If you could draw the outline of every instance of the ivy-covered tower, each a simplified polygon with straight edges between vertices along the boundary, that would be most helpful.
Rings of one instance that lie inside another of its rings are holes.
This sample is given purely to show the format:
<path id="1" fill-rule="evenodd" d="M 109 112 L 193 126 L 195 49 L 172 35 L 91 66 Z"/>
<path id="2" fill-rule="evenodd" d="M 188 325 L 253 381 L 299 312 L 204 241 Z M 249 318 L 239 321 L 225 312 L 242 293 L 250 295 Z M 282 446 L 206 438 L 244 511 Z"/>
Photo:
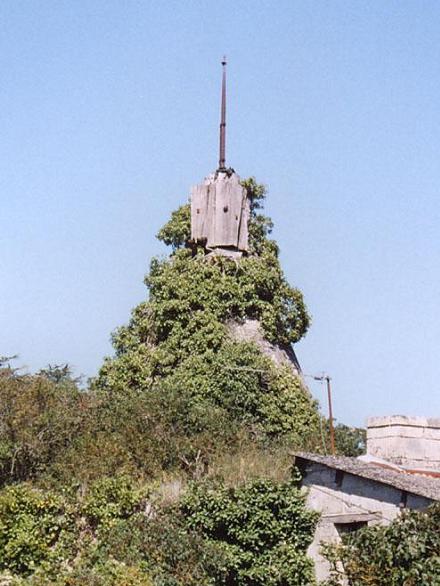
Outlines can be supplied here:
<path id="1" fill-rule="evenodd" d="M 226 142 L 226 57 L 222 62 L 223 71 L 222 82 L 219 165 L 217 170 L 206 178 L 202 184 L 194 186 L 191 193 L 191 240 L 196 244 L 202 244 L 208 252 L 230 256 L 239 256 L 248 251 L 248 225 L 250 214 L 250 203 L 247 191 L 243 186 L 239 177 L 232 168 L 226 168 L 225 146 Z"/>
<path id="2" fill-rule="evenodd" d="M 116 355 L 105 360 L 95 384 L 106 397 L 142 396 L 169 419 L 174 434 L 175 426 L 182 425 L 186 444 L 180 461 L 189 462 L 194 457 L 200 462 L 199 452 L 210 461 L 211 443 L 202 438 L 218 436 L 219 430 L 265 441 L 271 438 L 288 439 L 290 445 L 305 448 L 318 434 L 320 418 L 317 405 L 299 376 L 300 368 L 292 346 L 304 336 L 309 326 L 309 317 L 301 292 L 287 282 L 279 262 L 277 243 L 269 237 L 273 222 L 261 212 L 267 189 L 252 177 L 242 181 L 233 169 L 226 167 L 225 148 L 226 108 L 226 63 L 224 59 L 223 70 L 219 165 L 216 171 L 192 191 L 191 202 L 180 206 L 158 233 L 158 238 L 173 249 L 169 257 L 153 258 L 145 280 L 149 296 L 133 310 L 130 321 L 112 335 Z"/>

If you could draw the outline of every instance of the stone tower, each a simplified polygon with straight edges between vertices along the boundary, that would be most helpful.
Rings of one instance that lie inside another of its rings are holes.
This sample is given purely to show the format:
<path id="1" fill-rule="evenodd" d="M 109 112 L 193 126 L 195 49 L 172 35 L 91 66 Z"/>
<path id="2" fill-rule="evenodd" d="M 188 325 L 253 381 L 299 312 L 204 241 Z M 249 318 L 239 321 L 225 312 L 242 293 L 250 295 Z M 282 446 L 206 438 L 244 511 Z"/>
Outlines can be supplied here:
<path id="1" fill-rule="evenodd" d="M 248 252 L 248 224 L 250 212 L 250 202 L 245 188 L 241 185 L 240 178 L 232 168 L 226 168 L 225 150 L 226 136 L 226 61 L 224 57 L 223 62 L 220 134 L 220 147 L 219 166 L 215 173 L 208 176 L 203 183 L 193 187 L 191 193 L 191 241 L 204 245 L 208 252 L 230 256 L 240 256 L 244 252 Z"/>

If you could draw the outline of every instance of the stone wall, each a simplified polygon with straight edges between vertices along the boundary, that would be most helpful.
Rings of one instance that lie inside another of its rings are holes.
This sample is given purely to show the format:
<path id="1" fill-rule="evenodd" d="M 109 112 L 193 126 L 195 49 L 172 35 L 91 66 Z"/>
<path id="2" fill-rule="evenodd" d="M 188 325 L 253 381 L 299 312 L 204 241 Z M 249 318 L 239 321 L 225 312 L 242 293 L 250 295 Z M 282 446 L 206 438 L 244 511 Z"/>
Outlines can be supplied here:
<path id="1" fill-rule="evenodd" d="M 369 418 L 367 422 L 367 453 L 412 470 L 433 470 L 440 471 L 440 418 L 410 417 L 394 415 L 395 416 L 375 417 Z"/>
<path id="2" fill-rule="evenodd" d="M 300 366 L 292 346 L 290 345 L 282 346 L 271 343 L 265 339 L 262 329 L 258 320 L 247 319 L 240 322 L 231 320 L 227 324 L 228 332 L 232 339 L 241 342 L 251 342 L 255 343 L 263 354 L 268 357 L 278 366 L 284 365 L 289 367 L 295 375 L 299 375 L 301 371 Z"/>

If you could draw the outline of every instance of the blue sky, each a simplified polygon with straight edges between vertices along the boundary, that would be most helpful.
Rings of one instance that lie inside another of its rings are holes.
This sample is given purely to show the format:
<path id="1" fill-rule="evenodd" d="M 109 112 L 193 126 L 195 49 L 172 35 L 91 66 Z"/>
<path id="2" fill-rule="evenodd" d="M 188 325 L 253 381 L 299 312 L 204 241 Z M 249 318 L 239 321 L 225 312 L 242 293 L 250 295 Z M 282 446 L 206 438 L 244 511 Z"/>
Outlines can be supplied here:
<path id="1" fill-rule="evenodd" d="M 95 375 L 104 355 L 111 353 L 110 331 L 128 320 L 131 308 L 146 296 L 142 280 L 152 256 L 167 252 L 154 236 L 172 211 L 187 198 L 190 187 L 214 169 L 217 163 L 221 55 L 229 55 L 227 161 L 244 177 L 252 175 L 270 187 L 266 210 L 273 218 L 288 281 L 302 289 L 313 318 L 312 330 L 296 348 L 305 373 L 328 372 L 333 380 L 335 416 L 341 421 L 361 425 L 367 416 L 396 413 L 440 416 L 440 261 L 440 162 L 440 3 L 432 1 L 222 1 L 56 1 L 4 0 L 0 5 L 0 201 L 1 205 L 0 354 L 20 354 L 19 363 L 33 371 L 50 363 L 71 362 L 79 373 Z M 317 398 L 325 398 L 323 386 L 313 382 L 311 388 Z"/>

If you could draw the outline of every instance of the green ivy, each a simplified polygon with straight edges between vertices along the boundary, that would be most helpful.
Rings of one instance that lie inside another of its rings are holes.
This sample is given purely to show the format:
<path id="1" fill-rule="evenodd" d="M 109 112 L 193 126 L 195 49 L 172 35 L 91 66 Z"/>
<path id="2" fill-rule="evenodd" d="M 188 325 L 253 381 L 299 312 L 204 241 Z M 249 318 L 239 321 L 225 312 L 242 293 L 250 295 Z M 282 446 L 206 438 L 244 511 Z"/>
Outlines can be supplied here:
<path id="1" fill-rule="evenodd" d="M 113 333 L 114 356 L 106 359 L 91 388 L 81 391 L 67 364 L 50 366 L 35 376 L 21 376 L 0 360 L 0 398 L 5 407 L 0 426 L 0 483 L 32 478 L 40 486 L 56 488 L 62 496 L 23 484 L 0 489 L 0 579 L 13 585 L 104 586 L 303 586 L 314 584 L 312 563 L 305 554 L 316 524 L 316 515 L 308 510 L 296 482 L 278 483 L 288 476 L 287 450 L 314 442 L 320 423 L 318 406 L 293 370 L 268 358 L 254 342 L 236 341 L 229 325 L 258 319 L 265 339 L 284 348 L 305 336 L 310 320 L 300 290 L 290 286 L 281 270 L 276 243 L 269 238 L 273 222 L 261 213 L 266 190 L 252 178 L 242 182 L 250 197 L 249 253 L 238 259 L 212 255 L 190 242 L 190 207 L 186 204 L 174 212 L 157 237 L 172 248 L 169 258 L 154 258 L 145 281 L 149 296 L 133 310 L 129 323 Z M 178 479 L 185 497 L 170 504 L 151 488 L 169 477 Z M 230 462 L 238 458 L 238 480 Z M 187 479 L 200 480 L 186 491 Z"/>
<path id="2" fill-rule="evenodd" d="M 122 563 L 110 558 L 98 564 L 88 564 L 80 558 L 74 561 L 72 567 L 62 567 L 55 573 L 49 573 L 42 571 L 38 571 L 31 576 L 23 579 L 19 578 L 14 578 L 9 582 L 4 582 L 11 586 L 156 586 L 148 574 L 142 568 Z"/>
<path id="3" fill-rule="evenodd" d="M 157 238 L 162 241 L 167 245 L 171 245 L 175 249 L 182 247 L 189 241 L 191 234 L 190 204 L 185 204 L 172 213 L 171 219 L 163 226 L 157 235 Z"/>
<path id="4" fill-rule="evenodd" d="M 265 480 L 257 480 L 235 488 L 205 486 L 202 484 L 196 485 L 185 496 L 180 505 L 180 510 L 190 529 L 200 533 L 211 546 L 215 546 L 223 552 L 224 557 L 222 570 L 214 583 L 234 586 L 310 586 L 315 583 L 312 561 L 306 556 L 306 551 L 312 540 L 318 514 L 307 509 L 305 503 L 305 497 L 298 488 L 296 481 L 278 484 Z"/>
<path id="5" fill-rule="evenodd" d="M 280 266 L 277 245 L 268 239 L 272 223 L 259 213 L 267 190 L 252 178 L 243 182 L 251 199 L 250 254 L 236 260 L 222 256 L 206 256 L 202 249 L 184 248 L 190 233 L 189 206 L 184 206 L 172 214 L 171 219 L 159 233 L 159 238 L 174 248 L 170 258 L 152 260 L 149 274 L 144 278 L 149 292 L 148 299 L 134 308 L 129 324 L 116 330 L 113 336 L 115 357 L 106 359 L 94 387 L 107 393 L 150 392 L 159 387 L 165 392 L 174 389 L 189 390 L 196 401 L 202 399 L 228 412 L 232 419 L 269 435 L 293 434 L 297 437 L 316 432 L 318 425 L 318 408 L 299 380 L 288 370 L 276 366 L 263 356 L 258 347 L 233 341 L 228 334 L 228 321 L 258 320 L 268 341 L 284 346 L 297 342 L 306 334 L 310 321 L 301 292 L 287 283 Z"/>

